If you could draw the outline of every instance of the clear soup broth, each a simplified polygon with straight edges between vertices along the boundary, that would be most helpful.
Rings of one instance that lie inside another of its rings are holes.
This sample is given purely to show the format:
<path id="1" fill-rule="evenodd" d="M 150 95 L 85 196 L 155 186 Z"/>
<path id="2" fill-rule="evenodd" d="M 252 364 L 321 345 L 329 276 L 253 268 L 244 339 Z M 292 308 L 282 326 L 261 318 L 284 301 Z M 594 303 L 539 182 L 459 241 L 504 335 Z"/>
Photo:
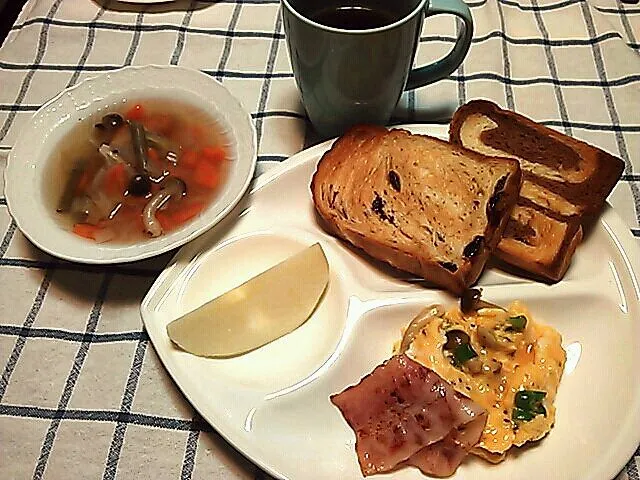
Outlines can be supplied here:
<path id="1" fill-rule="evenodd" d="M 81 122 L 60 141 L 48 162 L 44 192 L 52 213 L 61 226 L 86 239 L 100 243 L 115 242 L 128 244 L 163 235 L 187 224 L 207 208 L 222 189 L 227 179 L 232 160 L 230 145 L 221 125 L 205 112 L 195 107 L 178 102 L 161 100 L 145 100 L 125 103 L 120 108 L 97 115 Z"/>

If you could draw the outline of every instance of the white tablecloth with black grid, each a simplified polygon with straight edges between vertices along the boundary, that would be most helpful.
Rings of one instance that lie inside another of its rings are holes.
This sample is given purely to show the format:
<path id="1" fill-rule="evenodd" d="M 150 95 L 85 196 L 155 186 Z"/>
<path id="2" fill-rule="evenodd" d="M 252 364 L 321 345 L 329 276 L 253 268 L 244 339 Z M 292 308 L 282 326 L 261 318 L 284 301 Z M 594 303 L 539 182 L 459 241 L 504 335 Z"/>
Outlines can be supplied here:
<path id="1" fill-rule="evenodd" d="M 196 414 L 167 375 L 150 344 L 139 317 L 139 302 L 171 255 L 130 265 L 95 267 L 59 262 L 35 248 L 18 232 L 9 215 L 4 197 L 0 197 L 0 479 L 184 478 L 268 478 L 233 449 Z M 308 127 L 291 71 L 277 0 L 221 0 L 211 3 L 186 1 L 143 7 L 107 0 L 29 0 L 0 50 L 0 162 L 3 166 L 21 127 L 39 106 L 63 89 L 96 74 L 134 64 L 176 64 L 201 70 L 223 82 L 253 116 L 258 135 L 260 170 L 295 153 L 316 140 Z M 600 146 L 625 160 L 625 172 L 609 200 L 640 242 L 640 6 L 609 0 L 470 0 L 476 26 L 472 48 L 463 65 L 445 81 L 403 95 L 393 122 L 446 122 L 457 105 L 474 98 L 488 98 L 555 128 Z M 436 17 L 426 22 L 416 62 L 423 63 L 443 55 L 453 45 L 456 25 L 450 18 Z M 638 450 L 619 477 L 638 480 Z"/>

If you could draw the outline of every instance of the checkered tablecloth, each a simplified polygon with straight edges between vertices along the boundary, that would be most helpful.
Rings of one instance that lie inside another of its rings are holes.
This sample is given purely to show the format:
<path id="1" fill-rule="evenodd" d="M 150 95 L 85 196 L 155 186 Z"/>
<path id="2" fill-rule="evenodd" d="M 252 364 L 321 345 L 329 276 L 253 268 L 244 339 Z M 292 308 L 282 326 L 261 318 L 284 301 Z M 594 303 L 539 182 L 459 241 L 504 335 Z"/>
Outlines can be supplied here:
<path id="1" fill-rule="evenodd" d="M 37 250 L 21 235 L 8 214 L 4 197 L 0 199 L 0 479 L 188 478 L 267 478 L 196 415 L 163 369 L 142 327 L 138 308 L 142 298 L 170 255 L 131 265 L 92 267 L 58 261 Z M 20 128 L 41 104 L 65 88 L 96 74 L 134 64 L 176 64 L 201 70 L 223 82 L 253 116 L 258 135 L 259 163 L 263 167 L 291 156 L 315 139 L 308 127 L 291 72 L 277 0 L 221 0 L 209 3 L 181 1 L 141 8 L 121 2 L 105 0 L 29 0 L 0 51 L 0 163 L 3 167 Z M 609 200 L 640 242 L 640 5 L 627 5 L 611 0 L 469 0 L 476 26 L 472 48 L 463 65 L 446 80 L 404 95 L 394 116 L 393 122 L 446 122 L 457 105 L 474 98 L 487 98 L 603 148 L 626 160 L 626 171 Z M 421 38 L 417 64 L 438 58 L 454 44 L 456 22 L 445 17 L 428 20 Z M 619 477 L 638 480 L 639 450 Z"/>

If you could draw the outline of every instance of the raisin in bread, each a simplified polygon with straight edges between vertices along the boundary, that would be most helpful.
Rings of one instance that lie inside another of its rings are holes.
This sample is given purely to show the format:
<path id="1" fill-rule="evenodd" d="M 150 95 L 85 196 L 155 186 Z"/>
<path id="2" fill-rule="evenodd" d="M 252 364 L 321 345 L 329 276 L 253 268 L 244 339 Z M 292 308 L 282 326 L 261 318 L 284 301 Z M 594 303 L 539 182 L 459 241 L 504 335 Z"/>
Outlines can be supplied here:
<path id="1" fill-rule="evenodd" d="M 516 201 L 521 182 L 521 172 L 517 160 L 492 158 L 465 150 L 438 139 L 397 129 L 389 130 L 382 127 L 362 126 L 353 128 L 335 142 L 319 161 L 311 185 L 314 204 L 328 231 L 358 247 L 373 257 L 417 276 L 459 295 L 477 280 L 491 252 L 499 240 L 511 210 Z"/>
<path id="2" fill-rule="evenodd" d="M 450 127 L 450 142 L 487 155 L 516 159 L 520 162 L 523 173 L 523 182 L 518 201 L 495 253 L 500 259 L 536 275 L 555 281 L 563 277 L 574 253 L 583 236 L 583 226 L 594 218 L 602 208 L 608 195 L 620 177 L 624 167 L 623 161 L 595 147 L 539 124 L 517 113 L 501 109 L 490 101 L 474 100 L 459 108 L 454 115 Z"/>

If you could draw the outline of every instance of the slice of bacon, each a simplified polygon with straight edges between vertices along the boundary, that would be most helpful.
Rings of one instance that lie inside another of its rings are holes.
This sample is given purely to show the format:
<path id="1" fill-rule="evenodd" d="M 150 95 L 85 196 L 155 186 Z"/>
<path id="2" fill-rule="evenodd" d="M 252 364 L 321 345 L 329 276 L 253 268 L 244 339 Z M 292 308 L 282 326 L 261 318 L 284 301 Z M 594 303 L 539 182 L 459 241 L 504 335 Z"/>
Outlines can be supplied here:
<path id="1" fill-rule="evenodd" d="M 405 462 L 416 466 L 427 474 L 442 476 L 450 475 L 464 458 L 469 450 L 478 440 L 486 422 L 486 412 L 471 400 L 459 394 L 435 373 L 403 354 L 395 356 L 376 368 L 358 383 L 331 397 L 331 401 L 340 409 L 345 419 L 356 435 L 356 450 L 361 471 L 365 476 L 388 471 Z"/>
<path id="2" fill-rule="evenodd" d="M 480 410 L 476 417 L 467 423 L 460 425 L 443 439 L 424 448 L 413 455 L 404 462 L 418 468 L 426 475 L 441 477 L 451 476 L 469 453 L 471 449 L 478 441 L 485 426 L 487 416 L 485 410 Z M 478 406 L 469 400 L 473 405 Z"/>
<path id="3" fill-rule="evenodd" d="M 467 412 L 469 416 L 474 418 L 464 423 L 464 414 L 461 423 L 442 440 L 424 448 L 409 458 L 406 463 L 417 467 L 424 473 L 431 476 L 446 477 L 452 475 L 479 439 L 484 429 L 487 417 L 487 412 L 473 401 L 455 392 L 455 394 L 446 396 L 451 409 L 456 412 Z"/>
<path id="4" fill-rule="evenodd" d="M 424 448 L 409 458 L 406 463 L 414 466 L 418 468 L 427 475 L 442 477 L 446 477 L 452 475 L 468 454 L 468 451 L 457 444 L 453 438 L 452 433 L 443 439 Z"/>

